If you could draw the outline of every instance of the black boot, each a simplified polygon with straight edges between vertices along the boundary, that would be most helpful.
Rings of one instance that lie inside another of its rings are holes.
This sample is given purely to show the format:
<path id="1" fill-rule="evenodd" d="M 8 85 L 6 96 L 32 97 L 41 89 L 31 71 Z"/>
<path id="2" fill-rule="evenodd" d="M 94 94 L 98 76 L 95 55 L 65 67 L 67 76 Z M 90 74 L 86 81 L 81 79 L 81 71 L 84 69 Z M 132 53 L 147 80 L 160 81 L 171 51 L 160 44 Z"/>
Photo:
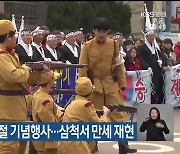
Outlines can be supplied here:
<path id="1" fill-rule="evenodd" d="M 98 144 L 97 146 L 98 142 L 99 141 L 95 141 L 96 144 L 94 148 L 91 152 L 92 153 L 96 153 L 98 150 Z"/>
<path id="2" fill-rule="evenodd" d="M 28 154 L 38 154 L 38 152 L 34 147 L 33 143 L 30 141 L 29 144 L 29 150 Z"/>
<path id="3" fill-rule="evenodd" d="M 128 143 L 129 142 L 118 142 L 119 150 L 119 154 L 123 154 L 132 153 L 136 153 L 137 151 L 137 149 L 130 149 Z"/>

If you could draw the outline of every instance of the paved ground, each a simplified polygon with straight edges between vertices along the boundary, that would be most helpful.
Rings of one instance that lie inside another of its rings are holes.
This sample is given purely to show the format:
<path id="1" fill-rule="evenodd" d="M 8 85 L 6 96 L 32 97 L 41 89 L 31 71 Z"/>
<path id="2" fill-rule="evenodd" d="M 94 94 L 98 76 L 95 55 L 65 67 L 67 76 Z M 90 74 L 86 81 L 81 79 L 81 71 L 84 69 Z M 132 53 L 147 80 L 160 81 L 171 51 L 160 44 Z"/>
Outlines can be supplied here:
<path id="1" fill-rule="evenodd" d="M 174 112 L 174 141 L 158 142 L 129 142 L 130 147 L 138 149 L 138 150 L 137 154 L 180 154 L 180 121 L 179 123 L 180 117 L 180 109 L 175 109 Z M 118 149 L 117 142 L 99 142 L 98 147 L 99 147 L 99 151 L 95 154 L 118 154 Z M 135 116 L 134 121 L 136 121 L 136 117 Z M 28 154 L 27 152 L 26 154 Z"/>

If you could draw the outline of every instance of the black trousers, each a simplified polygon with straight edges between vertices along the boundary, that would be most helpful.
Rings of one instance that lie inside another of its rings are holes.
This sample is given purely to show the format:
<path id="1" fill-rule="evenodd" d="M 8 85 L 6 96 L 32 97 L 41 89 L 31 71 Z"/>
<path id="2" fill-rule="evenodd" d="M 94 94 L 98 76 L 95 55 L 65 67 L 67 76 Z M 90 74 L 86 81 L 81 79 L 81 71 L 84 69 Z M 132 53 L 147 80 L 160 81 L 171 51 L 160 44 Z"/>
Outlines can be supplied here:
<path id="1" fill-rule="evenodd" d="M 118 142 L 119 150 L 119 154 L 127 154 L 127 150 L 129 147 L 128 142 Z"/>
<path id="2" fill-rule="evenodd" d="M 151 104 L 163 104 L 164 102 L 164 78 L 162 74 L 160 72 L 159 74 L 157 73 L 155 74 L 153 74 L 152 81 L 153 91 L 152 89 L 151 96 Z"/>
<path id="3" fill-rule="evenodd" d="M 33 143 L 31 142 L 29 142 L 29 150 L 28 154 L 38 154 L 38 152 L 34 147 Z"/>

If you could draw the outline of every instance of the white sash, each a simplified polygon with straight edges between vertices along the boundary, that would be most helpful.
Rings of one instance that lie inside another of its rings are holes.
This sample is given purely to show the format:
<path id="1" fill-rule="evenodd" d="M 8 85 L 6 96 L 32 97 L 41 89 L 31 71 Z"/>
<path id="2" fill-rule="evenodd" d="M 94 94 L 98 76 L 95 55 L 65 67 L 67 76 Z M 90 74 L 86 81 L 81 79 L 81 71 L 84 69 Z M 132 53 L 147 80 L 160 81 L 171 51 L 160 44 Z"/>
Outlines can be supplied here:
<path id="1" fill-rule="evenodd" d="M 26 52 L 28 56 L 32 58 L 33 52 L 32 48 L 30 44 L 25 44 L 22 39 L 20 42 L 20 44 L 24 49 Z"/>
<path id="2" fill-rule="evenodd" d="M 79 45 L 76 41 L 75 44 L 76 45 L 79 47 L 82 47 L 82 45 L 83 43 L 80 44 L 80 46 Z"/>
<path id="3" fill-rule="evenodd" d="M 66 42 L 65 43 L 64 45 L 65 45 L 69 48 L 72 53 L 73 53 L 74 57 L 78 57 L 78 53 L 77 48 L 75 45 L 74 48 L 69 44 Z"/>
<path id="4" fill-rule="evenodd" d="M 78 43 L 75 41 L 75 45 L 79 47 L 80 47 Z"/>
<path id="5" fill-rule="evenodd" d="M 47 50 L 49 50 L 51 54 L 55 59 L 56 60 L 58 60 L 57 53 L 57 52 L 54 48 L 54 50 L 47 45 L 46 46 Z"/>
<path id="6" fill-rule="evenodd" d="M 42 47 L 33 42 L 32 41 L 32 45 L 36 47 L 36 48 L 43 58 L 45 58 L 45 56 L 44 51 Z M 39 49 L 40 47 L 41 49 L 41 50 Z M 42 52 L 40 51 L 42 50 Z"/>
<path id="7" fill-rule="evenodd" d="M 52 60 L 50 58 L 46 58 L 45 56 L 44 49 L 40 46 L 33 42 L 32 43 L 31 45 L 35 46 L 38 51 L 41 55 L 43 57 L 44 61 L 46 61 L 50 62 Z M 41 49 L 41 50 L 39 49 L 40 47 Z M 40 51 L 42 50 L 42 52 Z"/>
<path id="8" fill-rule="evenodd" d="M 67 40 L 63 40 L 61 44 L 64 45 L 66 41 Z"/>
<path id="9" fill-rule="evenodd" d="M 149 49 L 150 49 L 152 54 L 155 54 L 156 51 L 158 59 L 157 61 L 160 67 L 162 67 L 162 60 L 160 58 L 157 50 L 161 51 L 158 44 L 157 43 L 155 38 L 153 42 L 152 43 L 152 47 L 150 44 L 145 37 L 145 43 Z"/>
<path id="10" fill-rule="evenodd" d="M 161 51 L 158 44 L 157 43 L 155 38 L 153 42 L 152 43 L 152 47 L 150 44 L 145 37 L 145 43 L 150 50 L 152 54 L 155 54 L 155 50 L 158 49 L 160 51 Z"/>
<path id="11" fill-rule="evenodd" d="M 120 52 L 124 59 L 126 57 L 126 53 L 124 51 L 122 45 L 120 48 Z"/>
<path id="12" fill-rule="evenodd" d="M 154 53 L 155 55 L 155 47 L 153 43 L 152 42 L 152 47 L 150 44 L 145 37 L 145 43 L 153 55 Z"/>

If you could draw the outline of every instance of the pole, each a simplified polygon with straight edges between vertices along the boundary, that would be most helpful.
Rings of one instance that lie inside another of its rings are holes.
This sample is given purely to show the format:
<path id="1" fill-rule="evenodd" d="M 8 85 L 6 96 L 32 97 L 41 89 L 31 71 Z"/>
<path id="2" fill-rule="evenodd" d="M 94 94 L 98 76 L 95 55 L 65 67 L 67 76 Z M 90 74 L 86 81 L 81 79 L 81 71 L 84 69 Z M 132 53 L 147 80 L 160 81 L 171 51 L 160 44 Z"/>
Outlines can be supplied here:
<path id="1" fill-rule="evenodd" d="M 166 26 L 166 32 L 171 32 L 171 24 L 172 10 L 171 12 L 172 6 L 172 1 L 166 1 L 166 22 L 165 20 Z"/>

